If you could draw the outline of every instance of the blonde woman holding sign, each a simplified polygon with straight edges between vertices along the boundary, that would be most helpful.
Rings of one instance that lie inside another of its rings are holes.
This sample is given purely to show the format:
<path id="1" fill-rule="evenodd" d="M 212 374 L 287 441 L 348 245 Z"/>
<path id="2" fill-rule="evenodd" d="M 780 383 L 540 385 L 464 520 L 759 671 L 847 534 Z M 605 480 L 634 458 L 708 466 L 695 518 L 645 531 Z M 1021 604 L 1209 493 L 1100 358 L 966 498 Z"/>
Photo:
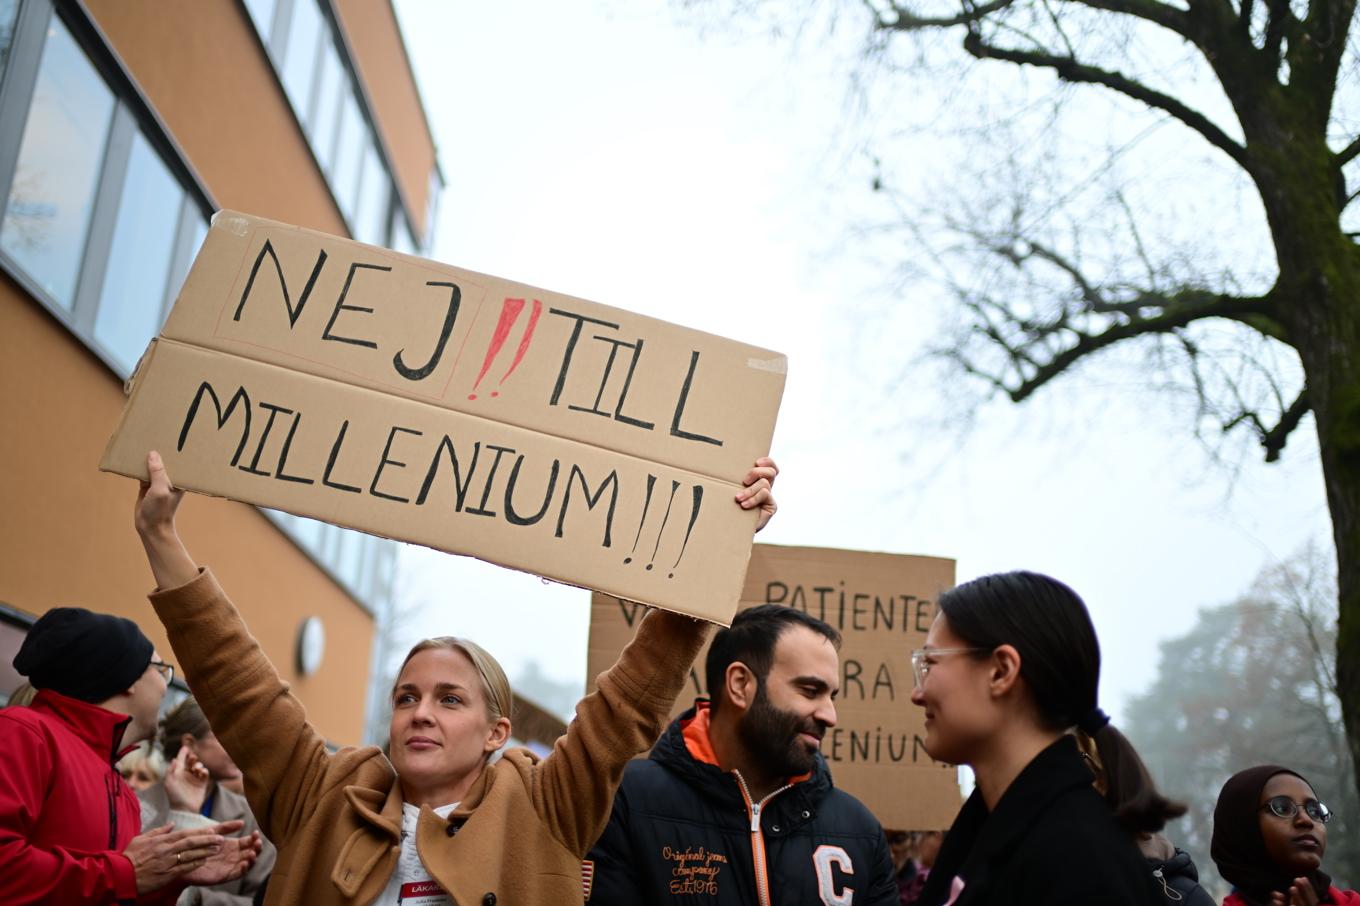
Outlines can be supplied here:
<path id="1" fill-rule="evenodd" d="M 655 742 L 706 635 L 707 623 L 657 610 L 642 620 L 635 639 L 577 708 L 577 717 L 545 760 L 519 748 L 488 764 L 511 735 L 509 685 L 496 659 L 469 641 L 445 637 L 417 644 L 401 669 L 392 695 L 391 760 L 375 747 L 345 748 L 332 755 L 209 571 L 199 568 L 177 536 L 174 519 L 183 492 L 174 489 L 158 454 L 151 452 L 134 519 L 158 587 L 150 597 L 194 693 L 222 744 L 246 776 L 246 794 L 263 831 L 279 849 L 265 904 L 447 906 L 583 903 L 581 859 L 604 827 L 625 763 Z M 748 472 L 737 505 L 759 511 L 757 530 L 765 525 L 776 509 L 770 489 L 778 468 L 765 457 Z"/>

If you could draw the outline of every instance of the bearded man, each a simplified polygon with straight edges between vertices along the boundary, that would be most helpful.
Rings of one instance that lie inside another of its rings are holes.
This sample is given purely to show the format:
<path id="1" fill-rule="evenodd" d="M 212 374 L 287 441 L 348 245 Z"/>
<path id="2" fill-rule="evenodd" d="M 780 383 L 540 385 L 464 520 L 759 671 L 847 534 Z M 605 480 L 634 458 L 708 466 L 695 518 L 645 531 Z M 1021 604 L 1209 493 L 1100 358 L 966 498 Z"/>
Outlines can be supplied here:
<path id="1" fill-rule="evenodd" d="M 766 604 L 737 614 L 731 627 L 715 634 L 704 669 L 711 700 L 702 700 L 670 725 L 647 759 L 631 762 L 615 799 L 610 823 L 583 868 L 591 906 L 634 906 L 638 904 L 825 904 L 829 906 L 897 906 L 898 896 L 889 849 L 880 824 L 858 800 L 835 787 L 819 750 L 821 738 L 836 721 L 834 699 L 839 689 L 838 631 L 801 610 Z"/>

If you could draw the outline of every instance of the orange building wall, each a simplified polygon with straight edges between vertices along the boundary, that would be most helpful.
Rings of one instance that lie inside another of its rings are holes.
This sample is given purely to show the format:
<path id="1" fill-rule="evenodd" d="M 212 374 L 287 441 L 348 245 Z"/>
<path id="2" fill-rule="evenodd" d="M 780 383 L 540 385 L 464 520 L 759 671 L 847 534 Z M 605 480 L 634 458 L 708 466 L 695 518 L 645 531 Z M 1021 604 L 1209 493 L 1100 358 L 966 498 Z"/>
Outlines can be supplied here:
<path id="1" fill-rule="evenodd" d="M 244 7 L 234 1 L 165 3 L 160 0 L 87 0 L 88 9 L 222 206 L 341 235 L 346 229 Z M 373 106 L 375 119 L 393 159 L 394 177 L 410 209 L 415 229 L 423 236 L 429 177 L 434 164 L 434 148 L 391 5 L 375 0 L 339 3 L 339 17 Z"/>
<path id="2" fill-rule="evenodd" d="M 6 274 L 0 273 L 0 505 L 0 602 L 36 615 L 57 604 L 75 604 L 131 617 L 169 654 L 164 635 L 145 597 L 153 583 L 130 521 L 136 486 L 126 479 L 97 472 L 97 462 L 122 410 L 123 396 L 117 377 Z M 343 235 L 344 223 L 245 9 L 237 0 L 168 3 L 161 0 L 85 0 L 85 6 L 215 199 L 225 207 Z M 245 505 L 190 494 L 181 508 L 180 532 L 199 561 L 216 572 L 265 650 L 302 700 L 319 730 L 335 743 L 356 743 L 361 738 L 374 620 L 260 512 Z M 421 231 L 434 150 L 391 6 L 379 0 L 340 0 L 336 8 L 391 156 L 397 183 Z M 326 654 L 318 674 L 303 680 L 293 673 L 296 634 L 302 619 L 320 615 L 326 631 Z"/>
<path id="3" fill-rule="evenodd" d="M 6 414 L 0 434 L 0 497 L 5 513 L 0 522 L 0 601 L 35 615 L 57 605 L 79 605 L 135 619 L 167 658 L 171 654 L 163 632 L 145 596 L 154 584 L 131 522 L 137 486 L 129 479 L 97 472 L 97 462 L 122 410 L 123 396 L 116 377 L 5 274 L 0 273 L 0 411 Z M 254 507 L 190 494 L 181 507 L 180 533 L 200 563 L 211 567 L 231 594 L 255 636 L 304 704 L 317 728 L 335 743 L 356 743 L 361 741 L 373 619 Z M 293 667 L 296 632 L 304 616 L 321 615 L 327 636 L 323 665 L 311 678 L 298 678 Z"/>
<path id="4" fill-rule="evenodd" d="M 237 2 L 166 3 L 159 0 L 87 0 L 86 6 L 193 165 L 223 207 L 341 235 L 346 233 L 343 221 L 244 8 Z"/>
<path id="5" fill-rule="evenodd" d="M 399 190 L 410 206 L 414 227 L 419 235 L 425 235 L 430 174 L 435 166 L 435 149 L 395 14 L 390 3 L 371 0 L 334 0 L 341 22 L 374 108 L 374 113 L 392 156 Z"/>

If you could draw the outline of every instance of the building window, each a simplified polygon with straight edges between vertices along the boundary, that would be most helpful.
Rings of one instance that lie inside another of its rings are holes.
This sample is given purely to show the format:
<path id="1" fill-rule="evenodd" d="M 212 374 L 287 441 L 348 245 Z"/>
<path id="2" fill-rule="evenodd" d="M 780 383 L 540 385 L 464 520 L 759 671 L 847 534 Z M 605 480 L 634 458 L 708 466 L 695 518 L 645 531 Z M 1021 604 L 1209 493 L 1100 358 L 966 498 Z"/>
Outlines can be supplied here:
<path id="1" fill-rule="evenodd" d="M 48 27 L 33 97 L 0 229 L 0 249 L 13 258 L 59 307 L 73 309 L 78 276 L 93 213 L 96 192 L 114 108 L 114 95 L 64 26 L 55 16 Z"/>
<path id="2" fill-rule="evenodd" d="M 12 44 L 17 21 L 19 6 L 18 0 L 0 0 L 0 79 L 2 79 L 10 48 Z"/>
<path id="3" fill-rule="evenodd" d="M 49 0 L 26 0 L 18 11 L 13 0 L 0 0 L 0 63 L 5 64 L 0 101 L 0 266 L 120 377 L 127 377 L 160 327 L 208 230 L 209 199 L 159 131 L 153 116 L 82 17 L 79 4 L 63 5 L 59 15 Z M 309 520 L 270 512 L 277 524 L 368 609 L 380 610 L 390 592 L 390 561 L 395 561 L 396 543 Z M 351 199 L 357 203 L 363 132 L 357 138 Z M 279 12 L 273 2 L 248 4 L 252 16 Z M 388 195 L 380 192 L 381 222 L 386 225 Z M 375 584 L 373 575 L 389 576 L 387 584 Z M 379 165 L 379 186 L 388 176 Z"/>
<path id="4" fill-rule="evenodd" d="M 430 174 L 427 198 L 425 241 L 423 247 L 427 255 L 432 251 L 440 200 L 444 184 L 437 162 Z"/>
<path id="5" fill-rule="evenodd" d="M 389 204 L 403 204 L 393 189 L 393 180 L 370 116 L 366 116 L 362 92 L 343 56 L 344 42 L 331 15 L 315 0 L 244 0 L 252 22 L 269 54 L 281 84 L 353 239 L 394 248 L 410 239 L 410 216 L 406 216 L 405 236 L 393 231 L 394 220 L 388 216 Z M 429 220 L 422 245 L 427 252 L 432 245 L 433 219 Z M 443 185 L 436 174 L 430 188 Z"/>
<path id="6" fill-rule="evenodd" d="M 256 28 L 267 44 L 272 34 L 275 12 L 276 0 L 244 0 L 245 5 Z"/>
<path id="7" fill-rule="evenodd" d="M 337 204 L 347 220 L 352 219 L 357 198 L 358 182 L 364 145 L 362 116 L 352 90 L 346 90 L 343 95 L 335 143 L 335 166 L 332 175 L 331 185 Z"/>
<path id="8" fill-rule="evenodd" d="M 391 248 L 399 252 L 412 255 L 418 254 L 418 250 L 412 237 L 412 232 L 409 227 L 404 212 L 399 204 L 394 204 L 392 208 L 391 239 Z"/>
<path id="9" fill-rule="evenodd" d="M 287 46 L 283 56 L 282 82 L 305 129 L 308 122 L 309 104 L 316 73 L 323 24 L 321 14 L 314 0 L 294 0 L 287 32 Z"/>
<path id="10" fill-rule="evenodd" d="M 390 184 L 386 170 L 375 147 L 369 143 L 364 155 L 358 201 L 354 219 L 354 237 L 362 242 L 378 245 L 388 245 L 388 208 L 390 200 Z"/>
<path id="11" fill-rule="evenodd" d="M 309 129 L 308 136 L 322 170 L 328 176 L 332 176 L 335 157 L 335 138 L 340 114 L 342 91 L 346 87 L 342 63 L 332 40 L 323 37 L 318 74 L 313 95 L 310 114 L 307 120 Z"/>
<path id="12" fill-rule="evenodd" d="M 125 376 L 131 373 L 146 347 L 160 328 L 174 253 L 184 198 L 184 191 L 141 132 L 134 134 L 94 324 L 94 335 Z"/>

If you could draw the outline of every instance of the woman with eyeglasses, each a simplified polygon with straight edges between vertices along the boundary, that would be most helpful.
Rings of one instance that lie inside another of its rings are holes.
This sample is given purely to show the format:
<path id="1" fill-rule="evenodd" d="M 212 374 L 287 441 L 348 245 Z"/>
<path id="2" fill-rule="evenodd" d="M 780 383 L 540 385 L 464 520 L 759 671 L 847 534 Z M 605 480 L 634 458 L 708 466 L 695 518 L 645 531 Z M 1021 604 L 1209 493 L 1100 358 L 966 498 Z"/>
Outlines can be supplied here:
<path id="1" fill-rule="evenodd" d="M 1327 842 L 1326 826 L 1332 815 L 1302 776 L 1280 765 L 1261 765 L 1236 773 L 1223 785 L 1215 809 L 1210 853 L 1220 873 L 1235 889 L 1223 906 L 1316 906 L 1320 904 L 1350 904 L 1360 906 L 1360 892 L 1338 890 L 1320 869 Z"/>
<path id="2" fill-rule="evenodd" d="M 1165 900 L 1136 843 L 1138 833 L 1153 833 L 1185 809 L 1159 794 L 1134 749 L 1097 706 L 1101 651 L 1085 604 L 1070 588 L 1046 576 L 1028 572 L 1012 572 L 975 579 L 941 595 L 925 647 L 912 655 L 916 684 L 911 700 L 925 711 L 925 749 L 936 760 L 972 767 L 977 785 L 946 836 L 919 902 L 928 906 L 999 904 L 1140 906 Z M 1101 763 L 1101 793 L 1092 763 L 1081 755 L 1076 733 L 1092 740 Z"/>

